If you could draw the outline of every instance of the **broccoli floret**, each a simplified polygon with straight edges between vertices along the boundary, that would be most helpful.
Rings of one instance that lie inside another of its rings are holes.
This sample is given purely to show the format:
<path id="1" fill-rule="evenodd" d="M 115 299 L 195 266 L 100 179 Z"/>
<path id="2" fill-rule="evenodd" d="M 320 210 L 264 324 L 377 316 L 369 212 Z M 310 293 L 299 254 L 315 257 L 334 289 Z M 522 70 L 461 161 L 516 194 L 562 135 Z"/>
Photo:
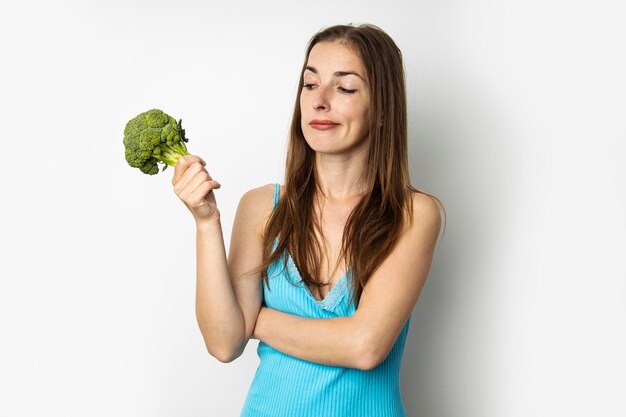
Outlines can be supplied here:
<path id="1" fill-rule="evenodd" d="M 129 121 L 125 126 L 123 142 L 125 147 L 125 158 L 130 166 L 138 168 L 145 174 L 153 175 L 159 173 L 158 163 L 164 163 L 162 171 L 166 169 L 168 165 L 175 166 L 181 156 L 189 155 L 185 143 L 189 141 L 185 136 L 185 131 L 182 127 L 182 119 L 177 122 L 172 117 L 157 109 L 153 109 L 140 114 Z"/>

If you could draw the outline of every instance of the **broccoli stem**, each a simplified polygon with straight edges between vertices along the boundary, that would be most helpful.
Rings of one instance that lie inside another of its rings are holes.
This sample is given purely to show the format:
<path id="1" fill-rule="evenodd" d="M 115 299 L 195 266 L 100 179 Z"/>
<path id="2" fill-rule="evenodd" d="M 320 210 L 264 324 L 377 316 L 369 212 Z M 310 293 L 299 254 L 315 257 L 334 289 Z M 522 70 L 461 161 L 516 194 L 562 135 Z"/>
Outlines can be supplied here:
<path id="1" fill-rule="evenodd" d="M 181 143 L 171 146 L 166 143 L 161 143 L 159 146 L 161 153 L 159 159 L 171 166 L 175 166 L 178 160 L 182 156 L 190 155 L 189 154 L 185 145 Z"/>

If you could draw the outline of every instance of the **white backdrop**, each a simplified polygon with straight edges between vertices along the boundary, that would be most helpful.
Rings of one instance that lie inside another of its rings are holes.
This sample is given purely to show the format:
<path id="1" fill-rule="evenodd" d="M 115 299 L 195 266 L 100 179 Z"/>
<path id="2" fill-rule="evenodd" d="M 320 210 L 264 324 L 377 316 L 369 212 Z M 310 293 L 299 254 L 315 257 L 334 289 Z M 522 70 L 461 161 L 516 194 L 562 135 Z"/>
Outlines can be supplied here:
<path id="1" fill-rule="evenodd" d="M 216 193 L 228 249 L 235 209 L 245 190 L 272 182 L 283 182 L 286 137 L 307 41 L 318 29 L 338 23 L 374 23 L 390 33 L 404 53 L 410 106 L 410 160 L 413 185 L 442 198 L 450 221 L 439 243 L 431 273 L 413 314 L 402 370 L 402 392 L 409 416 L 436 417 L 624 416 L 626 384 L 626 214 L 625 122 L 626 107 L 625 8 L 619 1 L 317 1 L 300 5 L 289 2 L 114 1 L 3 2 L 0 18 L 0 109 L 4 145 L 0 226 L 0 416 L 238 416 L 258 362 L 255 340 L 235 362 L 223 365 L 207 353 L 195 319 L 195 233 L 193 219 L 171 189 L 172 168 L 152 178 L 127 165 L 123 156 L 123 128 L 130 117 L 154 107 L 183 120 L 190 151 L 203 157 L 212 176 L 223 185 Z"/>

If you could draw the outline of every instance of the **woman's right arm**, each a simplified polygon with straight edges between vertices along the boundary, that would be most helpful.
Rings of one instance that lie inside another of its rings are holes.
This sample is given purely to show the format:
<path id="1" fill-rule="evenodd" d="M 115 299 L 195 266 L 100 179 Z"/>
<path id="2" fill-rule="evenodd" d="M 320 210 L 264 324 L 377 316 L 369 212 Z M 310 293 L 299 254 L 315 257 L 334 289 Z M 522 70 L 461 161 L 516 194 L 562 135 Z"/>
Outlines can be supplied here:
<path id="1" fill-rule="evenodd" d="M 243 273 L 259 265 L 262 258 L 262 243 L 259 232 L 264 213 L 259 204 L 263 207 L 264 187 L 247 192 L 240 201 L 233 227 L 229 256 L 227 261 L 219 213 L 212 190 L 220 187 L 208 174 L 201 159 L 192 155 L 179 160 L 175 168 L 173 183 L 175 191 L 192 213 L 196 222 L 197 274 L 196 289 L 196 317 L 208 351 L 213 356 L 222 362 L 230 362 L 240 356 L 252 334 L 262 302 L 262 283 L 260 273 L 243 276 Z"/>

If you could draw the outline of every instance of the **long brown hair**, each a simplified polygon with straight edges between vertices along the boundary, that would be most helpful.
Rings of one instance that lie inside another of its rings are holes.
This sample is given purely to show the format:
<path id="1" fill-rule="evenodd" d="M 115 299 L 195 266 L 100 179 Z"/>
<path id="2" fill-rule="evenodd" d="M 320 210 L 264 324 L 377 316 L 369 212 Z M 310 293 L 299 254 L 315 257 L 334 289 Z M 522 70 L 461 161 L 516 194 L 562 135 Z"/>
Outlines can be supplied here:
<path id="1" fill-rule="evenodd" d="M 326 285 L 313 278 L 319 276 L 321 257 L 320 246 L 314 230 L 322 231 L 313 210 L 313 202 L 318 189 L 314 159 L 315 154 L 305 140 L 301 126 L 301 113 L 299 97 L 303 87 L 303 75 L 311 49 L 319 42 L 338 41 L 352 48 L 361 58 L 370 87 L 370 141 L 368 158 L 363 177 L 366 187 L 366 191 L 349 216 L 344 229 L 339 260 L 350 266 L 353 282 L 353 301 L 357 307 L 363 288 L 374 272 L 395 246 L 408 215 L 413 221 L 412 192 L 420 192 L 431 196 L 443 207 L 439 199 L 412 186 L 409 179 L 407 140 L 407 109 L 404 70 L 401 52 L 392 39 L 380 28 L 371 24 L 355 26 L 351 24 L 329 27 L 315 34 L 308 43 L 299 83 L 289 135 L 285 176 L 284 194 L 267 222 L 263 239 L 263 263 L 258 267 L 269 288 L 268 267 L 281 257 L 286 267 L 288 252 L 297 266 L 303 282 L 307 285 L 320 287 Z M 273 252 L 272 247 L 277 236 L 278 244 Z"/>

